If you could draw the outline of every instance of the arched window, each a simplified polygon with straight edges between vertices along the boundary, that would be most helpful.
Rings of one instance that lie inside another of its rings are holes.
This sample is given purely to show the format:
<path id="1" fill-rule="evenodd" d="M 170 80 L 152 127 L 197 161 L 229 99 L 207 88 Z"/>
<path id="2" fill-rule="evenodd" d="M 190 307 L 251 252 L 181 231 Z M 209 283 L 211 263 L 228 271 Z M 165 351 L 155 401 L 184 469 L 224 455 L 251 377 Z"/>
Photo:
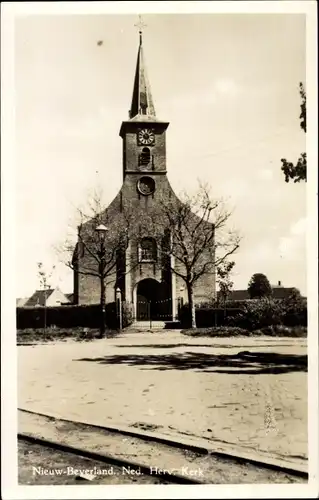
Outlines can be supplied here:
<path id="1" fill-rule="evenodd" d="M 155 239 L 151 238 L 144 238 L 140 241 L 139 246 L 139 262 L 155 262 L 157 259 L 157 247 Z"/>
<path id="2" fill-rule="evenodd" d="M 146 147 L 145 146 L 142 150 L 142 151 L 139 156 L 139 165 L 145 166 L 150 164 L 151 158 L 150 149 Z"/>

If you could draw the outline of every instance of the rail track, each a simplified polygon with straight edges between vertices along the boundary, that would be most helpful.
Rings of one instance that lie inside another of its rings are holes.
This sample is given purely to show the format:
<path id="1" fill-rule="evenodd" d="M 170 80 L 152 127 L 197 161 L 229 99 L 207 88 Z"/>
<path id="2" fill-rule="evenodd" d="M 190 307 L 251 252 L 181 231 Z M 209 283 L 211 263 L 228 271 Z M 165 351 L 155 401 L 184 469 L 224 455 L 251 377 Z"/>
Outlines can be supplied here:
<path id="1" fill-rule="evenodd" d="M 122 479 L 124 483 L 131 480 L 137 482 L 149 481 L 149 484 L 247 484 L 284 483 L 306 483 L 308 475 L 305 469 L 295 468 L 286 463 L 272 463 L 244 456 L 215 451 L 198 446 L 180 443 L 169 438 L 165 439 L 132 430 L 125 431 L 67 420 L 19 409 L 18 416 L 18 441 L 25 447 L 39 447 L 72 457 L 72 463 L 78 459 L 80 469 L 81 460 L 89 461 L 96 473 L 90 482 L 94 484 L 100 479 L 99 472 L 103 464 L 117 471 L 113 478 L 108 478 L 109 483 Z M 27 464 L 28 454 L 23 462 Z M 45 463 L 40 465 L 45 468 Z"/>
<path id="2" fill-rule="evenodd" d="M 100 485 L 107 484 L 157 484 L 161 485 L 170 484 L 195 484 L 190 479 L 176 477 L 168 478 L 166 474 L 158 475 L 150 474 L 146 467 L 138 467 L 130 461 L 109 457 L 96 453 L 88 453 L 78 448 L 62 445 L 60 443 L 18 434 L 18 475 L 19 485 L 75 485 L 84 481 L 88 484 Z"/>

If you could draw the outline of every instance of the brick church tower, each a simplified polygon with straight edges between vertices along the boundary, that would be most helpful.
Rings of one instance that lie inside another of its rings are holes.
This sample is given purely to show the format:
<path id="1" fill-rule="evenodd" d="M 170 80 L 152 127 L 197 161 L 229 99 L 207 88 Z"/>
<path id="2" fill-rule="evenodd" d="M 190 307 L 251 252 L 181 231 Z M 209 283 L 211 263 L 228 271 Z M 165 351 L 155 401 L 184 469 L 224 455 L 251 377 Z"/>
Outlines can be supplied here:
<path id="1" fill-rule="evenodd" d="M 123 183 L 120 191 L 107 209 L 107 225 L 116 224 L 117 216 L 125 210 L 138 214 L 130 229 L 131 233 L 125 253 L 117 263 L 118 273 L 113 282 L 106 285 L 106 303 L 115 301 L 115 288 L 120 288 L 123 301 L 132 304 L 134 316 L 138 321 L 148 318 L 162 320 L 176 319 L 178 303 L 182 299 L 185 303 L 187 299 L 183 280 L 171 271 L 175 263 L 161 250 L 165 244 L 166 232 L 154 234 L 146 218 L 157 210 L 163 198 L 177 199 L 167 177 L 166 154 L 166 134 L 169 123 L 156 118 L 155 108 L 146 71 L 143 53 L 142 36 L 140 31 L 137 61 L 131 105 L 128 119 L 122 122 L 119 134 L 123 142 Z M 81 266 L 85 265 L 85 255 L 81 255 L 77 252 L 77 269 L 74 274 L 74 292 L 75 302 L 80 304 L 99 303 L 100 297 L 99 281 L 95 277 L 81 274 Z M 202 282 L 194 296 L 203 299 L 207 294 L 206 283 Z M 211 291 L 215 286 L 214 279 L 208 284 Z"/>

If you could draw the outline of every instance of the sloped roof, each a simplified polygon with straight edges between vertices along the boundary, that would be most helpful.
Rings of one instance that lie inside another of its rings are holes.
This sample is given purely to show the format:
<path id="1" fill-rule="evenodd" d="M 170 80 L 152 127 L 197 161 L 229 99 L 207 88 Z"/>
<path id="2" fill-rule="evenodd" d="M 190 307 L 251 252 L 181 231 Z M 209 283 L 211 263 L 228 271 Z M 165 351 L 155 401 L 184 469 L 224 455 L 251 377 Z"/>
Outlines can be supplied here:
<path id="1" fill-rule="evenodd" d="M 66 293 L 65 295 L 67 299 L 71 302 L 73 301 L 74 295 L 73 293 Z"/>
<path id="2" fill-rule="evenodd" d="M 273 286 L 272 289 L 272 298 L 277 299 L 282 299 L 288 297 L 292 292 L 295 288 L 293 287 Z M 246 300 L 251 299 L 249 295 L 248 290 L 233 290 L 230 294 L 228 298 L 228 300 Z M 220 292 L 217 292 L 218 297 L 220 294 Z"/>
<path id="3" fill-rule="evenodd" d="M 128 123 L 133 122 L 146 123 L 150 122 L 155 123 L 166 124 L 169 122 L 157 119 L 155 115 L 148 115 L 142 114 L 138 114 L 134 116 L 129 120 L 127 121 Z"/>
<path id="4" fill-rule="evenodd" d="M 161 120 L 156 117 L 155 108 L 146 69 L 144 58 L 142 42 L 142 34 L 140 31 L 140 37 L 134 81 L 132 97 L 128 120 L 123 121 L 120 130 L 120 136 L 123 137 L 124 130 L 128 124 L 140 123 L 140 125 L 152 123 L 167 127 L 170 123 Z"/>
<path id="5" fill-rule="evenodd" d="M 250 298 L 247 290 L 233 290 L 230 295 L 229 298 L 229 300 L 246 300 Z"/>
<path id="6" fill-rule="evenodd" d="M 142 34 L 140 31 L 140 40 L 138 52 L 136 68 L 133 91 L 131 106 L 130 111 L 130 118 L 132 118 L 139 114 L 148 116 L 155 117 L 155 110 L 152 96 L 145 65 L 144 60 L 142 41 Z"/>
<path id="7" fill-rule="evenodd" d="M 31 306 L 44 306 L 45 304 L 45 298 L 46 296 L 46 301 L 54 291 L 54 289 L 47 289 L 46 291 L 42 290 L 36 290 L 33 294 L 27 301 L 27 302 L 23 305 L 28 307 Z"/>
<path id="8" fill-rule="evenodd" d="M 277 286 L 272 288 L 272 297 L 276 299 L 286 298 L 286 297 L 290 295 L 295 288 L 293 287 L 277 287 Z"/>
<path id="9" fill-rule="evenodd" d="M 20 307 L 24 306 L 26 302 L 27 302 L 29 298 L 27 297 L 23 298 L 17 298 L 16 301 L 16 307 Z"/>

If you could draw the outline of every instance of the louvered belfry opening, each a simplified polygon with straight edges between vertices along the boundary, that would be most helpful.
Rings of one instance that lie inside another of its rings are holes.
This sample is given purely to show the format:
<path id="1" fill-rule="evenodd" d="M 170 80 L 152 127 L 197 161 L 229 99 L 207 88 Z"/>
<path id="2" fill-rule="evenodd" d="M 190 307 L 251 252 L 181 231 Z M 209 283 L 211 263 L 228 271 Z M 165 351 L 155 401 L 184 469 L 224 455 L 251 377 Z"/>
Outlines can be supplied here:
<path id="1" fill-rule="evenodd" d="M 139 156 L 139 165 L 142 166 L 147 166 L 150 164 L 151 160 L 151 153 L 149 148 L 145 147 L 144 147 L 141 152 Z"/>

